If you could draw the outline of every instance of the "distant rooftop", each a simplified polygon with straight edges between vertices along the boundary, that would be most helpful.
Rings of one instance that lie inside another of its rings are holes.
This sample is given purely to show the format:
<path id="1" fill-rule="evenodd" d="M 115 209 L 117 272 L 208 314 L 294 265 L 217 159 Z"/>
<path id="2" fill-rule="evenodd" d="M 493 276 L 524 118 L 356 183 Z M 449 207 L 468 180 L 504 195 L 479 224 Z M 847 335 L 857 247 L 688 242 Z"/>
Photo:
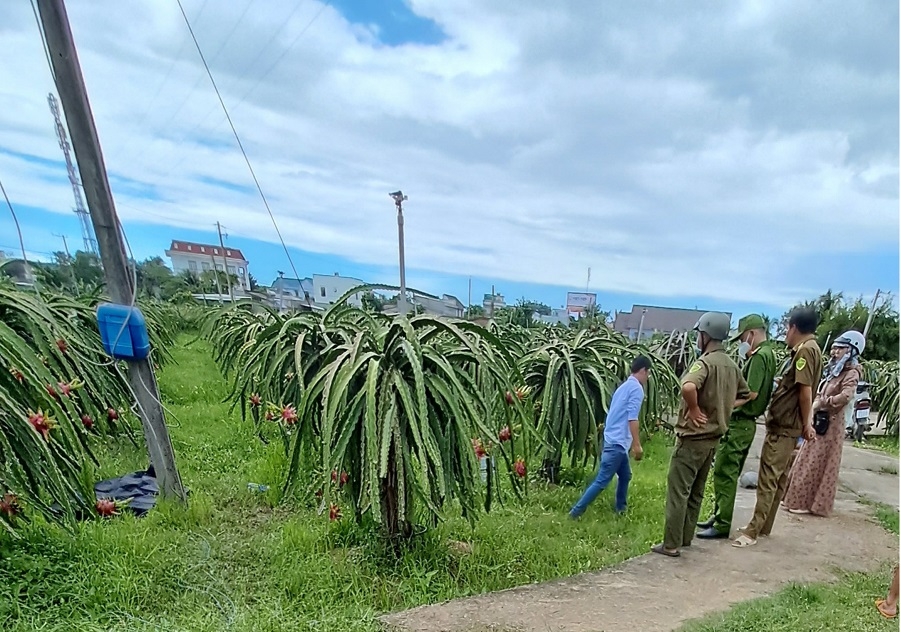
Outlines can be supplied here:
<path id="1" fill-rule="evenodd" d="M 707 310 L 688 309 L 645 305 L 633 305 L 632 310 L 628 312 L 621 312 L 617 313 L 613 327 L 616 331 L 624 333 L 641 328 L 644 332 L 661 332 L 688 331 L 692 330 L 699 319 Z M 727 313 L 731 320 L 732 313 Z M 642 316 L 644 316 L 644 320 L 642 324 Z"/>
<path id="2" fill-rule="evenodd" d="M 203 254 L 216 255 L 220 256 L 223 249 L 221 246 L 213 244 L 203 244 L 192 242 L 173 240 L 169 251 L 194 254 Z M 234 259 L 242 260 L 247 262 L 247 260 L 239 249 L 226 247 L 224 250 L 225 256 Z"/>

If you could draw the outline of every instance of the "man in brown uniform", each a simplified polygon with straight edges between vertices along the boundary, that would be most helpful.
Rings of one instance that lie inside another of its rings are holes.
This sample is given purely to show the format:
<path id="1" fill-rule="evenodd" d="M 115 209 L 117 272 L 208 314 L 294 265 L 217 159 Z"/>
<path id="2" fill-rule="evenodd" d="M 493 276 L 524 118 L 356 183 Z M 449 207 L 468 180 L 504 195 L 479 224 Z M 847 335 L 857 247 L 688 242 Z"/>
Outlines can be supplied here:
<path id="1" fill-rule="evenodd" d="M 651 548 L 653 552 L 672 557 L 680 557 L 680 548 L 691 545 L 703 499 L 707 477 L 720 439 L 725 434 L 733 409 L 747 402 L 751 394 L 738 366 L 722 348 L 731 328 L 729 317 L 725 314 L 710 312 L 703 315 L 694 329 L 698 332 L 698 345 L 701 355 L 682 379 L 682 407 L 676 426 L 677 442 L 671 461 L 668 480 L 664 542 Z"/>
<path id="2" fill-rule="evenodd" d="M 759 536 L 769 535 L 778 510 L 779 503 L 786 490 L 790 464 L 799 436 L 811 441 L 814 437 L 812 410 L 813 401 L 823 370 L 823 356 L 815 338 L 818 317 L 814 309 L 798 308 L 790 313 L 786 344 L 792 349 L 791 356 L 784 366 L 766 418 L 766 437 L 761 451 L 755 509 L 751 521 L 732 545 L 741 548 L 755 545 Z"/>

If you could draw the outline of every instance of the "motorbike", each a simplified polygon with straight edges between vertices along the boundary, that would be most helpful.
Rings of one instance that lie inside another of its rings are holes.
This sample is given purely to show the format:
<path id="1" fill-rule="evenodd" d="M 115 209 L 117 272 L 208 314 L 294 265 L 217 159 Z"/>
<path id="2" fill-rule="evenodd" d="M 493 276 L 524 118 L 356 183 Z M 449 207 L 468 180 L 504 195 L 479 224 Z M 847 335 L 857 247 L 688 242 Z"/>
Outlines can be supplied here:
<path id="1" fill-rule="evenodd" d="M 850 404 L 846 413 L 846 436 L 856 442 L 860 442 L 864 440 L 865 434 L 873 428 L 873 424 L 870 423 L 871 400 L 869 390 L 872 385 L 863 381 L 859 381 L 857 386 L 854 400 Z"/>

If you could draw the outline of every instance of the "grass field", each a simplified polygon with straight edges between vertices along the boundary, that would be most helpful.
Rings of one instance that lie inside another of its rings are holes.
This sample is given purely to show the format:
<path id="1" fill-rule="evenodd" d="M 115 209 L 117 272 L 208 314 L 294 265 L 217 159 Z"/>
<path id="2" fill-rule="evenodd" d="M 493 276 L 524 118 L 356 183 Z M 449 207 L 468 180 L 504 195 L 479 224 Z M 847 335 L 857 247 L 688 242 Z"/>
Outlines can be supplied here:
<path id="1" fill-rule="evenodd" d="M 884 620 L 874 608 L 875 598 L 884 597 L 891 579 L 891 568 L 880 574 L 848 574 L 836 585 L 792 585 L 774 596 L 748 602 L 737 606 L 724 615 L 718 615 L 685 625 L 679 632 L 813 632 L 829 630 L 855 632 L 884 632 L 898 629 L 898 622 Z"/>
<path id="2" fill-rule="evenodd" d="M 180 470 L 191 493 L 189 509 L 161 505 L 141 521 L 128 517 L 80 525 L 74 537 L 43 523 L 25 527 L 18 542 L 0 535 L 0 629 L 11 632 L 44 631 L 156 630 L 268 632 L 306 630 L 376 630 L 378 613 L 569 575 L 606 566 L 646 552 L 662 535 L 668 443 L 662 436 L 647 443 L 645 459 L 634 466 L 628 515 L 614 517 L 610 489 L 577 524 L 566 520 L 566 512 L 581 492 L 581 486 L 542 491 L 534 486 L 523 507 L 511 502 L 482 518 L 472 530 L 466 521 L 452 516 L 397 561 L 381 554 L 375 535 L 346 521 L 334 523 L 317 514 L 313 496 L 297 496 L 273 507 L 274 492 L 255 494 L 247 490 L 247 482 L 278 485 L 282 462 L 281 443 L 264 446 L 255 438 L 249 420 L 246 424 L 221 401 L 227 390 L 203 342 L 172 350 L 178 364 L 165 368 L 160 381 Z M 144 451 L 124 442 L 103 452 L 100 479 L 146 468 Z"/>
<path id="3" fill-rule="evenodd" d="M 741 604 L 724 613 L 708 617 L 685 625 L 679 632 L 816 632 L 830 630 L 862 632 L 881 632 L 898 629 L 898 622 L 884 620 L 874 608 L 875 599 L 884 598 L 891 580 L 892 568 L 888 567 L 879 573 L 863 574 L 845 574 L 837 584 L 791 585 L 776 595 Z M 895 535 L 899 535 L 899 512 L 894 507 L 876 504 L 874 513 L 876 518 L 885 529 Z"/>
<path id="4" fill-rule="evenodd" d="M 869 437 L 862 443 L 854 443 L 857 447 L 885 452 L 894 456 L 899 456 L 899 441 L 898 437 L 884 436 Z"/>

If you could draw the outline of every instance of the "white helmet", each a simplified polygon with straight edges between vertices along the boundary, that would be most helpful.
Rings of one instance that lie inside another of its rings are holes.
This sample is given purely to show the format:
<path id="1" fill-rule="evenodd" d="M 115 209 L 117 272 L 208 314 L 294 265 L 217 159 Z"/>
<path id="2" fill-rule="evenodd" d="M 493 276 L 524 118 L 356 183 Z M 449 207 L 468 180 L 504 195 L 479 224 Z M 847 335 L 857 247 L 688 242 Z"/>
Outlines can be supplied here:
<path id="1" fill-rule="evenodd" d="M 850 347 L 855 350 L 857 355 L 862 355 L 865 347 L 865 339 L 862 333 L 851 329 L 835 339 L 833 345 Z"/>

